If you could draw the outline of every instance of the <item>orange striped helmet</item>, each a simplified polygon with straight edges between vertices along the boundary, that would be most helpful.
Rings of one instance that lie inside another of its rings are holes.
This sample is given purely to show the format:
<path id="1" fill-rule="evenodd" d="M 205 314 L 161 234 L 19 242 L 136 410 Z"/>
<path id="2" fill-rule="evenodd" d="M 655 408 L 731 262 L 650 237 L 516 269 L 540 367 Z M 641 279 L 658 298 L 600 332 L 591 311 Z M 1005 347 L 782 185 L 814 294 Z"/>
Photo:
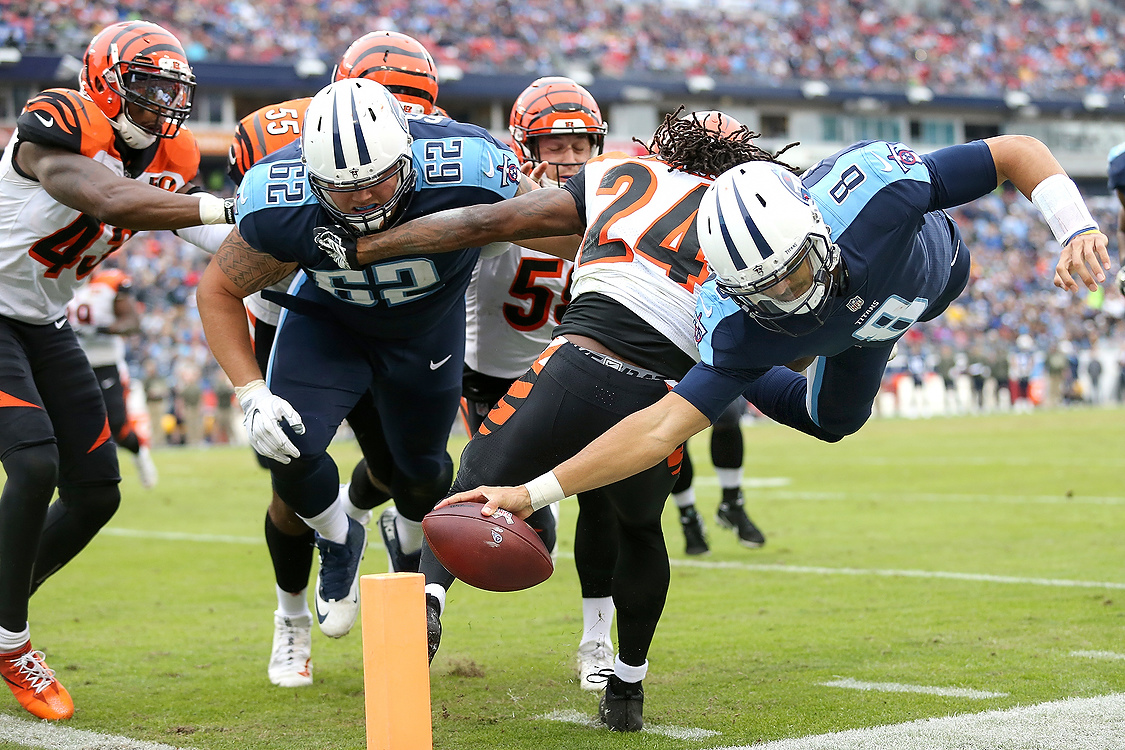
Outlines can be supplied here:
<path id="1" fill-rule="evenodd" d="M 364 35 L 350 45 L 333 71 L 333 81 L 355 78 L 365 78 L 382 84 L 399 100 L 405 111 L 414 114 L 430 114 L 434 112 L 438 89 L 438 80 L 436 66 L 432 57 L 423 45 L 412 37 L 393 31 L 375 31 Z"/>
<path id="2" fill-rule="evenodd" d="M 585 88 L 569 78 L 558 76 L 538 78 L 520 94 L 512 108 L 509 127 L 520 163 L 541 161 L 533 139 L 539 136 L 562 134 L 588 134 L 591 139 L 595 156 L 601 153 L 607 128 L 596 101 Z"/>
<path id="3" fill-rule="evenodd" d="M 143 148 L 158 138 L 172 138 L 191 112 L 195 88 L 195 79 L 180 42 L 169 31 L 151 22 L 127 21 L 110 25 L 95 36 L 87 48 L 80 77 L 80 91 L 95 103 L 122 135 L 129 146 Z"/>

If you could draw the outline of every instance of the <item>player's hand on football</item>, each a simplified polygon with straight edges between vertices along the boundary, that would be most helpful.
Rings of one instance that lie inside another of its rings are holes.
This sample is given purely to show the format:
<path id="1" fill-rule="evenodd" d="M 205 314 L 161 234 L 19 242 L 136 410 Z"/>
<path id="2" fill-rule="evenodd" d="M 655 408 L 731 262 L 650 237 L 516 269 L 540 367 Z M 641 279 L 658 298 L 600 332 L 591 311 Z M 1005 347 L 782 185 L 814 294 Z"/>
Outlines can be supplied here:
<path id="1" fill-rule="evenodd" d="M 1097 291 L 1099 282 L 1104 282 L 1106 278 L 1105 270 L 1110 269 L 1110 259 L 1108 253 L 1106 235 L 1099 231 L 1095 231 L 1076 236 L 1063 249 L 1055 269 L 1054 286 L 1065 290 L 1075 292 L 1081 288 L 1073 276 L 1074 272 L 1090 291 Z"/>
<path id="2" fill-rule="evenodd" d="M 355 270 L 359 268 L 357 244 L 355 238 L 345 230 L 337 226 L 317 226 L 314 231 L 314 242 L 320 250 L 343 270 Z"/>
<path id="3" fill-rule="evenodd" d="M 282 429 L 282 422 L 288 424 L 295 434 L 302 435 L 305 430 L 301 417 L 288 402 L 272 393 L 262 380 L 256 380 L 235 390 L 244 414 L 244 424 L 252 448 L 261 455 L 283 464 L 289 464 L 292 458 L 300 457 L 300 452 Z"/>
<path id="4" fill-rule="evenodd" d="M 521 519 L 526 519 L 532 512 L 531 499 L 525 487 L 521 485 L 517 487 L 499 487 L 483 486 L 453 495 L 441 501 L 435 509 L 461 502 L 475 502 L 484 504 L 480 513 L 485 516 L 490 516 L 498 509 L 505 509 Z"/>

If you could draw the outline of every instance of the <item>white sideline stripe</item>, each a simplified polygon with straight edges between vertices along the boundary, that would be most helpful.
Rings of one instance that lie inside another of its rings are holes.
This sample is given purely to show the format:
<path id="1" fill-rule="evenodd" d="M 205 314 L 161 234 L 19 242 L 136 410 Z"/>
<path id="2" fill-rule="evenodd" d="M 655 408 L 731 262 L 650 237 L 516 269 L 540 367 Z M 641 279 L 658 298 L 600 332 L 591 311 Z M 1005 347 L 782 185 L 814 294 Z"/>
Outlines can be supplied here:
<path id="1" fill-rule="evenodd" d="M 905 723 L 748 745 L 723 747 L 714 750 L 898 750 L 921 748 L 928 750 L 965 750 L 969 748 L 995 750 L 1118 750 L 1125 746 L 1125 693 L 1091 698 L 1072 698 L 1025 707 L 919 720 Z"/>
<path id="2" fill-rule="evenodd" d="M 0 741 L 47 750 L 190 750 L 165 744 L 140 741 L 121 736 L 109 735 L 83 730 L 75 729 L 42 721 L 28 721 L 0 715 Z"/>
<path id="3" fill-rule="evenodd" d="M 1070 656 L 1077 657 L 1105 660 L 1125 660 L 1125 654 L 1107 651 L 1078 650 L 1070 652 Z"/>
<path id="4" fill-rule="evenodd" d="M 832 568 L 827 567 L 786 565 L 692 560 L 675 558 L 670 560 L 672 567 L 682 567 L 743 570 L 748 571 L 835 575 L 893 577 L 956 580 L 1010 584 L 1062 587 L 1125 589 L 1125 583 L 1018 577 L 939 571 L 881 569 Z"/>
<path id="5" fill-rule="evenodd" d="M 1125 590 L 1125 583 L 1018 577 L 939 571 L 839 568 L 734 562 L 708 561 L 672 558 L 669 563 L 674 567 L 685 567 L 709 569 L 728 569 L 752 572 L 765 572 L 828 575 L 866 576 L 956 580 L 991 583 L 1062 587 L 1116 589 Z M 248 544 L 264 545 L 264 538 L 140 530 L 114 527 L 101 529 L 100 534 L 109 536 L 176 541 Z M 383 544 L 369 540 L 368 549 L 383 549 Z M 558 552 L 559 559 L 573 559 L 573 553 Z"/>
<path id="6" fill-rule="evenodd" d="M 967 688 L 954 688 L 906 684 L 886 682 L 866 682 L 848 678 L 842 678 L 820 684 L 825 686 L 879 692 L 894 692 L 927 694 L 948 697 L 957 697 L 979 699 L 1006 697 L 1009 693 L 985 691 Z"/>
<path id="7" fill-rule="evenodd" d="M 749 477 L 743 479 L 740 484 L 742 488 L 759 489 L 788 486 L 793 482 L 790 477 Z M 701 486 L 719 486 L 719 481 L 716 475 L 695 476 L 692 481 L 694 485 Z"/>
<path id="8" fill-rule="evenodd" d="M 885 493 L 815 492 L 783 491 L 770 494 L 770 499 L 823 501 L 860 500 L 924 502 L 966 502 L 979 503 L 984 502 L 1008 504 L 1092 505 L 1105 505 L 1114 506 L 1125 505 L 1125 497 L 1117 496 L 1104 496 L 1022 495 L 970 494 L 913 493 Z"/>
<path id="9" fill-rule="evenodd" d="M 703 740 L 720 734 L 720 732 L 698 728 L 689 728 L 666 725 L 652 725 L 646 723 L 641 732 L 659 735 L 681 740 Z M 576 710 L 557 710 L 550 713 L 534 717 L 536 719 L 569 723 L 601 729 L 608 731 L 608 729 L 593 716 L 588 715 Z"/>

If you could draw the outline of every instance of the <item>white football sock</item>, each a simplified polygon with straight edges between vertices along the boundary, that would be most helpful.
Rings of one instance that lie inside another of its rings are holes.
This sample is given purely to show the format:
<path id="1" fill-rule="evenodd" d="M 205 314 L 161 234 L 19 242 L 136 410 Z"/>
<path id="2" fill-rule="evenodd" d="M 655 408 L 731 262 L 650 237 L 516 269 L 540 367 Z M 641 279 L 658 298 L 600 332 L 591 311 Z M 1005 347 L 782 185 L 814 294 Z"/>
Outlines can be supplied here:
<path id="1" fill-rule="evenodd" d="M 720 468 L 716 467 L 715 471 L 721 488 L 725 489 L 740 488 L 743 476 L 743 471 L 741 467 L 732 469 L 730 468 Z"/>
<path id="2" fill-rule="evenodd" d="M 337 501 L 331 504 L 326 510 L 314 517 L 310 518 L 301 517 L 307 525 L 323 537 L 333 542 L 345 543 L 349 526 L 348 523 L 349 519 L 345 512 L 341 503 Z"/>
<path id="3" fill-rule="evenodd" d="M 0 627 L 0 651 L 5 653 L 15 651 L 21 648 L 29 641 L 30 635 L 29 626 L 25 624 L 25 628 L 19 632 L 13 632 Z"/>
<path id="4" fill-rule="evenodd" d="M 400 512 L 395 519 L 396 533 L 401 549 L 404 554 L 411 554 L 420 550 L 423 540 L 423 534 L 421 522 L 412 521 L 403 517 Z"/>
<path id="5" fill-rule="evenodd" d="M 311 614 L 307 604 L 307 588 L 303 589 L 297 593 L 292 593 L 285 591 L 275 584 L 278 605 L 277 609 L 277 613 L 287 616 L 295 617 L 304 615 Z"/>
<path id="6" fill-rule="evenodd" d="M 642 666 L 634 666 L 628 665 L 621 661 L 620 656 L 615 656 L 614 671 L 616 676 L 624 682 L 633 683 L 639 682 L 646 678 L 649 664 L 647 659 Z"/>
<path id="7" fill-rule="evenodd" d="M 431 583 L 426 585 L 424 590 L 425 594 L 434 596 L 437 598 L 439 605 L 439 617 L 444 611 L 447 591 L 439 584 Z"/>
<path id="8" fill-rule="evenodd" d="M 597 642 L 612 643 L 611 634 L 615 608 L 612 597 L 603 597 L 599 598 L 582 598 L 584 629 L 580 644 L 590 642 Z"/>
<path id="9" fill-rule="evenodd" d="M 685 490 L 678 493 L 673 493 L 672 497 L 677 507 L 681 509 L 687 508 L 693 506 L 695 503 L 695 497 L 694 488 L 690 486 Z"/>

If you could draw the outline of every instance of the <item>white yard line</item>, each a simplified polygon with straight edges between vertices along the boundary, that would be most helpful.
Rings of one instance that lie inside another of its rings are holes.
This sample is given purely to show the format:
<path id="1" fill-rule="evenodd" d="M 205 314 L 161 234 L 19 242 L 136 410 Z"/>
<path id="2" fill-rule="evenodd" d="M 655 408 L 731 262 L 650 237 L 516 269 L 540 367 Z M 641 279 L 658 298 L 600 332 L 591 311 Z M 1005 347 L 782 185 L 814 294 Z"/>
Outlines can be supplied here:
<path id="1" fill-rule="evenodd" d="M 70 728 L 60 724 L 41 721 L 22 720 L 0 714 L 0 741 L 43 750 L 188 750 L 165 744 L 140 741 L 124 737 Z"/>
<path id="2" fill-rule="evenodd" d="M 770 493 L 766 501 L 775 499 L 790 500 L 825 501 L 840 501 L 849 500 L 907 502 L 957 502 L 1011 504 L 1084 505 L 1103 505 L 1116 506 L 1125 505 L 1125 497 L 1117 496 L 1043 495 L 954 494 L 893 492 L 889 493 L 867 492 L 839 492 L 779 491 Z"/>
<path id="3" fill-rule="evenodd" d="M 1009 693 L 985 691 L 967 688 L 955 688 L 884 682 L 866 682 L 848 678 L 839 678 L 832 681 L 820 683 L 824 686 L 878 692 L 901 692 L 976 699 L 984 699 L 1006 697 Z"/>
<path id="4" fill-rule="evenodd" d="M 718 731 L 695 728 L 689 728 L 666 725 L 653 725 L 646 723 L 641 732 L 659 735 L 681 740 L 693 740 L 697 741 L 720 735 Z M 536 719 L 576 724 L 588 727 L 609 730 L 593 716 L 588 715 L 576 710 L 557 710 L 551 713 L 534 717 Z"/>
<path id="5" fill-rule="evenodd" d="M 1125 660 L 1125 654 L 1107 651 L 1099 651 L 1079 650 L 1070 652 L 1070 656 L 1103 660 Z"/>
<path id="6" fill-rule="evenodd" d="M 1125 583 L 1006 576 L 942 571 L 840 568 L 775 564 L 761 564 L 673 558 L 669 563 L 674 567 L 739 570 L 749 572 L 825 575 L 835 575 L 959 580 L 977 582 L 1056 587 L 1115 589 L 1125 589 Z M 98 533 L 105 536 L 207 543 L 264 544 L 264 538 L 249 537 L 138 530 L 108 526 Z M 573 559 L 573 553 L 559 552 L 558 557 L 562 559 Z M 382 545 L 376 542 L 369 542 L 369 549 L 381 549 Z"/>
<path id="7" fill-rule="evenodd" d="M 712 750 L 888 750 L 1117 750 L 1125 746 L 1125 693 L 1091 698 L 1073 698 L 1031 706 L 919 720 L 906 723 L 748 745 L 721 747 Z"/>

